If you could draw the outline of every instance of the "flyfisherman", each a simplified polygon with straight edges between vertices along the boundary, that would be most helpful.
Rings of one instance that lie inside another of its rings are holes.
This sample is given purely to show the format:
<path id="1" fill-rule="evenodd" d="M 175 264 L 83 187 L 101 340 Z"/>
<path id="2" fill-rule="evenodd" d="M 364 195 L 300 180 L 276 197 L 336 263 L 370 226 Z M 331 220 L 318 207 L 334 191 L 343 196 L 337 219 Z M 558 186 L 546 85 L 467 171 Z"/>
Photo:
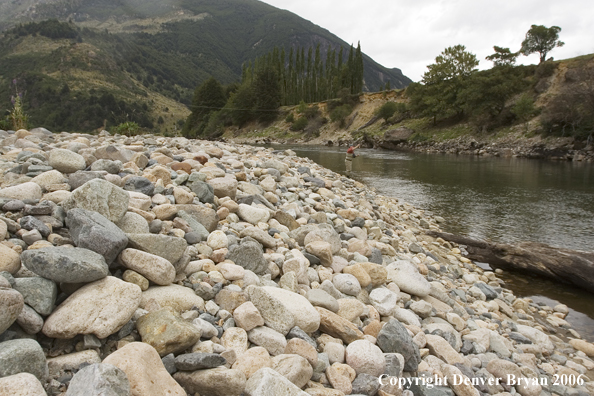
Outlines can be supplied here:
<path id="1" fill-rule="evenodd" d="M 350 146 L 347 150 L 345 161 L 346 171 L 351 173 L 352 169 L 352 163 L 353 159 L 357 157 L 355 150 L 359 148 L 360 144 L 356 146 Z"/>

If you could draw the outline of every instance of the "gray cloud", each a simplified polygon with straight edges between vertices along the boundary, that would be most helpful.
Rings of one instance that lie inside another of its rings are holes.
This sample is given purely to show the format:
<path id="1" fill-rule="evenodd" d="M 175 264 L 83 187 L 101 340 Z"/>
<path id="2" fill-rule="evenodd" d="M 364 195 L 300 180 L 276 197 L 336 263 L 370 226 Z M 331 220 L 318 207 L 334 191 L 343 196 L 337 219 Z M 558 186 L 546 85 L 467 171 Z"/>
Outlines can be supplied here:
<path id="1" fill-rule="evenodd" d="M 493 53 L 493 46 L 509 47 L 513 51 L 517 51 L 528 30 L 532 24 L 561 27 L 560 39 L 565 42 L 565 46 L 554 50 L 549 54 L 557 59 L 564 59 L 586 54 L 594 53 L 594 17 L 591 0 L 567 0 L 562 2 L 555 0 L 381 0 L 264 0 L 269 4 L 282 9 L 286 9 L 328 30 L 347 42 L 355 44 L 360 40 L 363 51 L 385 67 L 399 67 L 404 74 L 416 81 L 420 80 L 428 64 L 432 64 L 436 56 L 448 46 L 462 44 L 481 61 L 479 69 L 491 68 L 491 63 L 485 60 L 485 56 Z M 538 63 L 538 55 L 522 56 L 517 61 L 523 64 Z"/>

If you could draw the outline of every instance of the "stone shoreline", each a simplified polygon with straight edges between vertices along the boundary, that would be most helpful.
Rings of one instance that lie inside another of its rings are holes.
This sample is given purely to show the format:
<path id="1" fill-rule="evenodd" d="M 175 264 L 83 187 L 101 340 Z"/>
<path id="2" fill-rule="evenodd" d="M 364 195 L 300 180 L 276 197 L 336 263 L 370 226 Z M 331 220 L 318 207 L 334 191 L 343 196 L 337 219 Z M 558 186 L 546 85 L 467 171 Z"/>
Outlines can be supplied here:
<path id="1" fill-rule="evenodd" d="M 301 140 L 297 141 L 271 138 L 253 138 L 248 142 L 241 138 L 230 141 L 253 144 L 291 144 L 343 146 L 358 144 L 365 148 L 378 148 L 399 151 L 407 151 L 436 154 L 449 154 L 478 156 L 511 157 L 560 161 L 569 161 L 589 163 L 594 162 L 594 144 L 587 145 L 584 143 L 576 142 L 571 138 L 543 139 L 539 137 L 531 138 L 511 138 L 492 140 L 481 140 L 471 136 L 464 136 L 443 141 L 408 141 L 413 132 L 407 128 L 397 128 L 396 130 L 388 131 L 383 136 L 368 136 L 356 141 L 339 139 L 327 139 L 323 141 L 319 139 Z"/>
<path id="2" fill-rule="evenodd" d="M 494 272 L 483 271 L 455 244 L 427 235 L 427 231 L 439 231 L 440 220 L 396 199 L 379 195 L 360 183 L 326 169 L 288 150 L 281 152 L 250 146 L 146 135 L 135 137 L 52 133 L 42 128 L 0 134 L 0 394 L 53 395 L 287 395 L 338 396 L 348 394 L 375 395 L 594 395 L 594 344 L 583 341 L 565 320 L 567 306 L 546 307 L 513 295 Z M 420 381 L 416 378 L 435 378 L 434 384 Z M 399 383 L 413 384 L 405 391 Z"/>

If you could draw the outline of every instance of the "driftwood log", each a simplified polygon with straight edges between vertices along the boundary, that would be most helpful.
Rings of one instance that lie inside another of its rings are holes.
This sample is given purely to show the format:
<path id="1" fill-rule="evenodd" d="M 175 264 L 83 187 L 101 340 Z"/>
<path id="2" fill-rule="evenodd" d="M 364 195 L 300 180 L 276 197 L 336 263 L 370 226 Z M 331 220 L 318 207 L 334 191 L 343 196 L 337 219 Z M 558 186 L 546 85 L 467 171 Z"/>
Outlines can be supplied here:
<path id="1" fill-rule="evenodd" d="M 507 244 L 493 243 L 448 233 L 430 231 L 426 233 L 435 238 L 440 237 L 445 240 L 466 246 L 468 253 L 468 258 L 475 261 L 484 262 L 495 268 L 520 271 L 549 278 L 566 283 L 573 284 L 594 294 L 594 252 L 579 251 L 561 248 L 555 248 L 542 243 L 530 242 L 521 242 L 515 245 Z"/>

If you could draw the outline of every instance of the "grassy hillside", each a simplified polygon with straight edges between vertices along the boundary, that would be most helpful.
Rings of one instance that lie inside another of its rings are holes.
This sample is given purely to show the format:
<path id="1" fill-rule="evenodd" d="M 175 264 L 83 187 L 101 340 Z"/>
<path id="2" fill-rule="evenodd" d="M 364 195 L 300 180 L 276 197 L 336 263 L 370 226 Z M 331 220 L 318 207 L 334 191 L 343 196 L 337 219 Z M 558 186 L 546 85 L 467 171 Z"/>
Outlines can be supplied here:
<path id="1" fill-rule="evenodd" d="M 159 132 L 175 132 L 179 121 L 187 116 L 193 90 L 212 75 L 224 85 L 239 81 L 243 63 L 270 52 L 275 46 L 284 49 L 320 45 L 323 59 L 328 49 L 343 46 L 348 54 L 348 44 L 326 30 L 287 11 L 278 9 L 256 0 L 28 0 L 0 0 L 0 29 L 4 30 L 0 42 L 0 111 L 10 108 L 9 96 L 16 94 L 11 82 L 16 78 L 20 90 L 24 93 L 23 102 L 33 122 L 49 127 L 87 131 L 125 121 L 133 121 Z M 388 82 L 392 88 L 404 87 L 411 82 L 399 69 L 387 69 L 364 55 L 365 75 L 364 90 L 377 91 Z M 52 18 L 62 21 L 62 26 L 47 21 Z"/>

